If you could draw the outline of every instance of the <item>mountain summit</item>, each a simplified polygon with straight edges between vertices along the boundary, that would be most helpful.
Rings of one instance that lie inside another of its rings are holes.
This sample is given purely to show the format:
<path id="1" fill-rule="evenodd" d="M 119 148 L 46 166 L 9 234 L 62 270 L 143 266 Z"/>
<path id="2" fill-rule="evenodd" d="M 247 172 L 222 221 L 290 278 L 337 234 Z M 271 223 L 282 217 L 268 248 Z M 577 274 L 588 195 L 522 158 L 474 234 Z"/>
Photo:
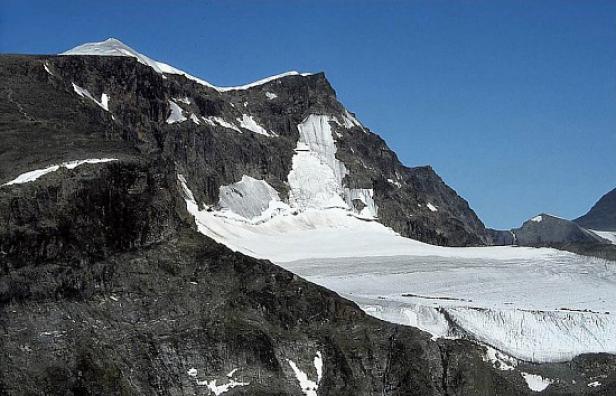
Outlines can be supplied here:
<path id="1" fill-rule="evenodd" d="M 491 242 L 482 223 L 464 200 L 445 184 L 430 167 L 409 168 L 401 164 L 382 139 L 359 122 L 336 98 L 335 93 L 323 74 L 288 72 L 241 86 L 219 87 L 164 63 L 153 60 L 115 39 L 84 44 L 67 51 L 47 64 L 50 70 L 57 66 L 57 77 L 90 93 L 96 98 L 104 94 L 109 98 L 109 111 L 115 126 L 141 130 L 140 140 L 151 149 L 165 151 L 181 169 L 181 173 L 198 201 L 218 211 L 217 218 L 236 216 L 243 206 L 264 208 L 243 222 L 267 221 L 266 217 L 318 210 L 330 214 L 334 208 L 345 210 L 361 219 L 379 222 L 405 236 L 440 245 L 479 245 Z M 147 91 L 130 89 L 134 76 L 123 75 L 120 63 L 107 58 L 133 58 L 154 72 L 140 78 L 138 84 L 147 84 Z M 93 70 L 67 74 L 68 70 L 81 67 L 85 63 Z M 98 61 L 74 55 L 98 55 Z M 110 86 L 104 76 L 113 74 L 114 84 Z M 251 193 L 270 189 L 270 193 L 263 195 Z"/>

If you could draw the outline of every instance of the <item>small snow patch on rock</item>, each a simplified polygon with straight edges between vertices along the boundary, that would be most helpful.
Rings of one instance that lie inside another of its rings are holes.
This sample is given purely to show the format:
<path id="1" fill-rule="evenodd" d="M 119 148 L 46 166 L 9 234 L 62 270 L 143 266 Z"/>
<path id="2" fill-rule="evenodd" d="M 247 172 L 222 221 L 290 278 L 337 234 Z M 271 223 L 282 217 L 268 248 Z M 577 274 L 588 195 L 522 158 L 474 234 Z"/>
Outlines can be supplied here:
<path id="1" fill-rule="evenodd" d="M 540 392 L 547 388 L 553 381 L 548 378 L 543 378 L 542 376 L 533 374 L 525 373 L 521 373 L 527 384 L 530 389 L 537 392 Z"/>
<path id="2" fill-rule="evenodd" d="M 169 99 L 169 103 L 171 112 L 169 116 L 166 121 L 167 124 L 170 124 L 179 123 L 187 120 L 187 118 L 183 115 L 183 111 L 181 107 L 176 103 L 170 100 Z"/>

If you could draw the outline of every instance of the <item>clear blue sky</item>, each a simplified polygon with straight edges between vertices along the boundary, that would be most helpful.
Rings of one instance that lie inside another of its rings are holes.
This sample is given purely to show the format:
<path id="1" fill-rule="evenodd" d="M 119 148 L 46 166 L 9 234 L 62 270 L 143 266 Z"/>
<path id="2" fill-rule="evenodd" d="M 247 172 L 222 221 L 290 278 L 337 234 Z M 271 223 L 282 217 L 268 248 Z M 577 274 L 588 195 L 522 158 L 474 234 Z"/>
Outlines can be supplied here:
<path id="1" fill-rule="evenodd" d="M 616 186 L 616 1 L 583 0 L 573 1 L 522 0 L 373 2 L 287 1 L 47 1 L 3 0 L 0 4 L 0 53 L 56 53 L 85 42 L 115 37 L 152 58 L 164 61 L 219 85 L 236 85 L 288 70 L 324 71 L 344 104 L 367 126 L 384 137 L 407 166 L 431 164 L 446 182 L 466 198 L 488 226 L 502 228 L 518 226 L 524 219 L 543 211 L 570 218 L 583 214 L 601 195 Z"/>

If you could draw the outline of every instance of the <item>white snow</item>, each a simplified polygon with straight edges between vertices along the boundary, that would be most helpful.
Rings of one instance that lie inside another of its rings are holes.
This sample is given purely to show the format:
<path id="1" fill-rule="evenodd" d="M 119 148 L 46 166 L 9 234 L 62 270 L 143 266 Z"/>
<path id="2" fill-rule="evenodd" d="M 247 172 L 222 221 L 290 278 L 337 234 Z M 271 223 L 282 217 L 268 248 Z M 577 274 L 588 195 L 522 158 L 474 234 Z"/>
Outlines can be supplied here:
<path id="1" fill-rule="evenodd" d="M 389 257 L 357 257 L 326 259 L 309 259 L 292 262 L 276 261 L 281 266 L 311 281 L 333 290 L 357 303 L 369 314 L 384 320 L 414 326 L 431 333 L 436 337 L 458 337 L 464 334 L 517 358 L 533 362 L 564 361 L 582 353 L 603 352 L 616 353 L 616 320 L 613 313 L 616 309 L 616 264 L 612 263 L 606 268 L 602 260 L 546 249 L 511 248 L 510 252 L 520 252 L 520 257 L 507 257 L 507 251 L 500 248 L 452 248 L 432 247 L 435 256 L 427 256 L 419 249 L 412 255 Z M 484 254 L 484 258 L 444 257 L 458 250 L 479 255 Z M 307 254 L 314 255 L 313 249 L 318 249 L 312 240 Z M 389 246 L 380 245 L 384 254 L 390 254 Z M 357 256 L 364 254 L 358 250 Z"/>
<path id="2" fill-rule="evenodd" d="M 438 210 L 437 207 L 430 203 L 426 203 L 428 204 L 426 205 L 430 211 L 435 212 Z"/>
<path id="3" fill-rule="evenodd" d="M 105 93 L 104 92 L 101 96 L 101 100 L 100 102 L 102 107 L 107 111 L 109 111 L 108 105 L 109 103 L 109 96 Z"/>
<path id="4" fill-rule="evenodd" d="M 250 384 L 249 382 L 239 382 L 232 379 L 228 379 L 227 382 L 219 385 L 217 385 L 218 380 L 214 380 L 208 381 L 207 380 L 203 381 L 198 380 L 196 381 L 197 385 L 201 386 L 205 386 L 213 393 L 217 396 L 225 393 L 231 389 L 240 386 L 246 386 Z"/>
<path id="5" fill-rule="evenodd" d="M 169 103 L 171 112 L 166 121 L 167 124 L 179 123 L 187 120 L 187 118 L 183 115 L 183 111 L 181 107 L 176 103 L 170 100 L 169 99 Z"/>
<path id="6" fill-rule="evenodd" d="M 551 379 L 542 377 L 543 376 L 522 372 L 521 375 L 525 380 L 529 388 L 530 389 L 537 392 L 540 392 L 547 388 L 553 381 Z"/>
<path id="7" fill-rule="evenodd" d="M 537 216 L 532 218 L 531 220 L 532 222 L 536 222 L 538 223 L 542 221 L 543 219 L 544 218 L 540 215 Z"/>
<path id="8" fill-rule="evenodd" d="M 49 75 L 54 76 L 54 75 L 50 70 L 46 62 L 45 64 L 44 62 L 43 67 L 44 65 L 44 69 Z"/>
<path id="9" fill-rule="evenodd" d="M 265 92 L 265 96 L 270 100 L 272 100 L 278 97 L 279 96 L 274 93 L 270 92 Z"/>
<path id="10" fill-rule="evenodd" d="M 191 113 L 190 117 L 191 121 L 197 125 L 200 125 L 201 123 L 198 117 L 193 113 Z"/>
<path id="11" fill-rule="evenodd" d="M 387 179 L 388 182 L 393 185 L 399 188 L 403 187 L 402 186 L 401 183 L 392 179 Z"/>
<path id="12" fill-rule="evenodd" d="M 359 200 L 366 206 L 360 211 L 355 211 L 359 216 L 363 218 L 370 219 L 376 218 L 378 214 L 378 208 L 373 199 L 374 194 L 373 189 L 354 189 L 344 188 L 344 194 L 346 201 L 346 203 L 349 208 L 353 208 L 353 200 Z"/>
<path id="13" fill-rule="evenodd" d="M 313 363 L 317 372 L 317 376 L 316 381 L 309 379 L 308 375 L 298 367 L 294 361 L 288 359 L 288 362 L 293 371 L 295 376 L 299 383 L 301 389 L 305 396 L 317 396 L 318 387 L 320 382 L 322 378 L 323 362 L 321 353 L 318 351 Z"/>
<path id="14" fill-rule="evenodd" d="M 347 204 L 343 198 L 344 192 L 342 181 L 347 172 L 344 164 L 335 157 L 337 149 L 332 134 L 330 122 L 335 121 L 331 116 L 311 114 L 298 126 L 300 135 L 292 162 L 292 169 L 288 177 L 290 189 L 289 201 L 291 206 L 302 209 L 313 208 L 330 208 L 334 207 L 347 208 Z"/>
<path id="15" fill-rule="evenodd" d="M 518 363 L 517 360 L 509 356 L 508 356 L 493 348 L 488 346 L 486 349 L 486 354 L 483 361 L 488 361 L 492 363 L 493 367 L 503 371 L 507 371 L 514 370 Z"/>
<path id="16" fill-rule="evenodd" d="M 592 230 L 588 230 L 602 238 L 607 240 L 613 244 L 616 244 L 616 231 L 606 231 Z"/>
<path id="17" fill-rule="evenodd" d="M 323 376 L 323 360 L 322 355 L 320 351 L 317 351 L 316 355 L 313 362 L 316 370 L 317 372 L 317 384 L 319 384 Z"/>
<path id="18" fill-rule="evenodd" d="M 192 377 L 196 377 L 198 373 L 197 369 L 193 368 L 192 368 L 188 370 L 187 374 Z"/>
<path id="19" fill-rule="evenodd" d="M 104 93 L 101 95 L 101 99 L 100 101 L 96 99 L 90 94 L 88 90 L 81 87 L 80 87 L 74 83 L 72 83 L 74 91 L 80 96 L 83 97 L 87 98 L 95 102 L 98 106 L 102 108 L 106 111 L 109 111 L 108 106 L 109 101 L 109 97 L 108 95 Z"/>
<path id="20" fill-rule="evenodd" d="M 243 113 L 242 118 L 237 119 L 240 125 L 240 127 L 246 129 L 255 133 L 260 134 L 267 136 L 271 136 L 275 134 L 268 131 L 256 122 L 252 116 Z"/>
<path id="21" fill-rule="evenodd" d="M 54 172 L 58 170 L 62 167 L 69 169 L 73 169 L 78 166 L 85 164 L 91 164 L 102 163 L 111 161 L 115 161 L 118 159 L 110 158 L 104 158 L 100 159 L 91 159 L 70 161 L 55 165 L 52 165 L 45 168 L 31 171 L 24 173 L 20 175 L 16 178 L 1 185 L 5 186 L 17 184 L 21 184 L 34 181 L 43 176 L 49 173 Z"/>
<path id="22" fill-rule="evenodd" d="M 208 124 L 214 126 L 218 125 L 235 131 L 239 133 L 243 133 L 242 132 L 235 124 L 228 122 L 222 118 L 217 116 L 211 116 L 207 117 L 203 117 L 203 120 Z"/>
<path id="23" fill-rule="evenodd" d="M 601 386 L 601 383 L 598 381 L 594 381 L 590 383 L 586 386 L 589 387 L 597 387 Z"/>
<path id="24" fill-rule="evenodd" d="M 232 369 L 226 376 L 229 378 L 232 378 L 235 373 L 236 372 L 240 369 L 237 368 Z"/>
<path id="25" fill-rule="evenodd" d="M 247 84 L 239 86 L 223 87 L 217 87 L 210 83 L 165 63 L 156 61 L 136 51 L 120 41 L 114 38 L 110 38 L 100 42 L 85 43 L 62 53 L 59 55 L 86 55 L 113 56 L 134 57 L 139 62 L 150 67 L 160 74 L 170 74 L 181 75 L 200 84 L 218 91 L 223 92 L 235 90 L 243 90 L 257 86 L 288 76 L 308 76 L 312 73 L 299 73 L 295 71 L 288 72 L 269 77 Z"/>
<path id="26" fill-rule="evenodd" d="M 271 218 L 275 213 L 269 213 L 277 209 L 284 210 L 288 210 L 288 205 L 282 203 L 276 190 L 264 181 L 260 180 L 244 175 L 241 181 L 227 186 L 221 186 L 219 190 L 219 199 L 218 206 L 221 212 L 218 214 L 232 218 L 240 217 L 244 220 L 251 221 L 255 223 Z"/>
<path id="27" fill-rule="evenodd" d="M 174 98 L 175 101 L 181 102 L 187 105 L 190 105 L 192 102 L 190 98 L 188 97 L 184 97 L 182 98 Z"/>

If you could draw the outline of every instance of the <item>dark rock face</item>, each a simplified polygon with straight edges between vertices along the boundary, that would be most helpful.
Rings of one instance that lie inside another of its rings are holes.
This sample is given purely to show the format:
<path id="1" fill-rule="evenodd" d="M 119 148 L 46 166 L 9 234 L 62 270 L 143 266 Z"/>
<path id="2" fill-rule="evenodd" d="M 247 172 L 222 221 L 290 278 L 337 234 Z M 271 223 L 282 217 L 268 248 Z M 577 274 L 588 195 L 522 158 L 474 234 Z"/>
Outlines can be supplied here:
<path id="1" fill-rule="evenodd" d="M 247 385 L 230 389 L 226 394 L 273 395 L 302 395 L 289 359 L 315 380 L 314 354 L 321 352 L 324 364 L 318 395 L 518 395 L 530 393 L 519 372 L 500 371 L 484 360 L 485 350 L 470 341 L 431 340 L 429 335 L 416 329 L 383 322 L 367 316 L 356 305 L 323 288 L 310 283 L 270 263 L 235 253 L 196 232 L 177 183 L 178 172 L 188 176 L 191 187 L 207 203 L 215 202 L 219 186 L 238 180 L 245 174 L 265 179 L 282 192 L 292 150 L 297 140 L 296 126 L 306 112 L 329 111 L 338 103 L 323 76 L 288 77 L 267 87 L 286 99 L 284 104 L 248 101 L 262 124 L 279 132 L 279 139 L 189 123 L 166 125 L 169 98 L 190 93 L 201 115 L 230 115 L 245 99 L 266 87 L 244 92 L 219 93 L 180 77 L 164 78 L 129 58 L 1 56 L 0 61 L 0 179 L 3 183 L 24 172 L 73 159 L 111 157 L 119 161 L 60 169 L 32 183 L 0 187 L 0 394 L 69 395 L 98 394 L 212 394 L 205 382 L 227 383 L 226 374 L 237 368 L 232 378 Z M 465 203 L 428 168 L 405 169 L 376 135 L 368 134 L 370 148 L 382 147 L 381 154 L 371 159 L 374 166 L 393 167 L 373 182 L 386 221 L 395 222 L 395 213 L 418 203 L 439 205 L 440 216 L 460 216 L 453 226 L 428 216 L 411 224 L 400 222 L 396 227 L 408 227 L 407 233 L 443 243 L 473 243 L 483 241 L 483 227 Z M 524 370 L 539 374 L 558 372 L 563 381 L 547 390 L 564 394 L 613 391 L 616 381 L 615 366 L 611 356 L 589 356 L 564 365 L 527 365 Z M 88 89 L 93 97 L 110 94 L 109 113 L 74 93 L 71 82 Z M 350 182 L 375 175 L 350 164 Z M 602 387 L 588 390 L 583 381 L 601 375 Z M 398 191 L 386 179 L 397 171 L 401 177 Z"/>
<path id="2" fill-rule="evenodd" d="M 512 231 L 508 230 L 497 230 L 488 228 L 486 229 L 491 240 L 493 245 L 501 246 L 508 245 L 515 245 L 516 243 L 515 236 Z"/>
<path id="3" fill-rule="evenodd" d="M 2 137 L 14 150 L 0 152 L 0 181 L 45 163 L 55 162 L 94 152 L 135 153 L 159 153 L 175 162 L 187 178 L 198 201 L 210 204 L 217 203 L 219 187 L 238 181 L 245 175 L 264 180 L 278 191 L 281 197 L 288 197 L 287 177 L 299 135 L 297 127 L 309 114 L 340 116 L 346 111 L 336 98 L 335 92 L 322 73 L 309 76 L 287 76 L 250 89 L 220 92 L 178 75 L 162 75 L 128 57 L 74 56 L 32 57 L 2 56 L 0 70 L 7 99 L 0 120 L 6 127 Z M 346 128 L 331 122 L 336 137 L 337 157 L 348 169 L 344 182 L 349 188 L 373 188 L 375 201 L 379 208 L 379 221 L 406 236 L 439 245 L 480 245 L 490 242 L 484 226 L 465 200 L 460 197 L 429 167 L 408 168 L 403 165 L 380 137 L 367 129 L 356 126 Z M 242 133 L 201 120 L 199 126 L 189 120 L 171 125 L 165 122 L 170 112 L 169 100 L 174 100 L 186 113 L 201 117 L 218 117 L 230 121 L 248 114 L 266 129 L 274 132 L 279 136 L 269 137 L 246 131 Z M 109 94 L 109 112 L 104 111 L 92 101 L 74 94 L 73 84 L 88 90 L 95 99 Z M 438 207 L 438 211 L 428 210 L 428 203 Z M 188 98 L 190 103 L 184 103 L 181 98 Z M 277 96 L 272 100 L 266 93 Z"/>
<path id="4" fill-rule="evenodd" d="M 616 231 L 616 188 L 607 193 L 602 197 L 597 202 L 590 210 L 589 212 L 573 221 L 585 228 L 606 231 Z"/>
<path id="5" fill-rule="evenodd" d="M 541 214 L 525 222 L 521 228 L 511 230 L 515 236 L 515 242 L 522 246 L 536 246 L 566 243 L 609 243 L 588 230 L 582 228 L 573 222 L 568 220 L 545 214 Z"/>

